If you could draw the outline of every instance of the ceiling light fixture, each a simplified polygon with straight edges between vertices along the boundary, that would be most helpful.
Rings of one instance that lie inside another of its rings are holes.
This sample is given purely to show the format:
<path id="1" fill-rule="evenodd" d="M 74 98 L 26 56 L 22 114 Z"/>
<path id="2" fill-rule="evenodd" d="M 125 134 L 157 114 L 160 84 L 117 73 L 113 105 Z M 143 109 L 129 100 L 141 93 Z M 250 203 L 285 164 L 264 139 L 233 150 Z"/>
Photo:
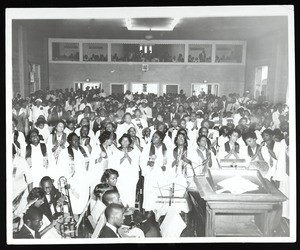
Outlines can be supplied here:
<path id="1" fill-rule="evenodd" d="M 172 22 L 167 26 L 163 27 L 142 27 L 144 26 L 137 27 L 133 27 L 131 20 L 131 18 L 126 18 L 125 23 L 126 21 L 126 26 L 128 30 L 137 31 L 173 31 L 173 30 L 180 20 L 180 18 L 176 17 L 178 18 L 174 18 Z"/>

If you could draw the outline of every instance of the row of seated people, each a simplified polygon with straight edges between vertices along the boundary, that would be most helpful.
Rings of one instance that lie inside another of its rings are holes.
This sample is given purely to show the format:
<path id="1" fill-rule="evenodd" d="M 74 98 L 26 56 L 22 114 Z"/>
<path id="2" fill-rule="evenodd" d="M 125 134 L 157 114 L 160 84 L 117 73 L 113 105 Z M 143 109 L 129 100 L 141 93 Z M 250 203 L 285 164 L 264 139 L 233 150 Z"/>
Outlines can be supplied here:
<path id="1" fill-rule="evenodd" d="M 93 191 L 90 195 L 87 205 L 89 211 L 88 217 L 93 229 L 90 233 L 89 237 L 93 238 L 120 237 L 161 237 L 160 231 L 158 223 L 151 218 L 151 214 L 144 215 L 134 208 L 123 205 L 116 185 L 118 177 L 118 172 L 113 169 L 108 169 L 102 174 L 101 183 L 96 185 Z M 65 210 L 75 218 L 72 212 L 71 197 L 61 190 L 68 189 L 72 190 L 70 185 L 67 184 L 63 186 L 59 184 L 59 189 L 55 188 L 54 181 L 48 176 L 44 176 L 40 182 L 40 186 L 32 188 L 28 187 L 29 196 L 24 195 L 14 206 L 18 211 L 18 217 L 15 212 L 14 222 L 15 220 L 14 238 L 31 238 L 54 239 L 61 238 L 66 232 L 58 226 L 66 221 L 62 219 L 66 216 Z M 27 174 L 28 181 L 30 181 L 30 174 Z M 115 209 L 119 214 L 117 217 Z M 77 237 L 83 236 L 76 234 Z"/>

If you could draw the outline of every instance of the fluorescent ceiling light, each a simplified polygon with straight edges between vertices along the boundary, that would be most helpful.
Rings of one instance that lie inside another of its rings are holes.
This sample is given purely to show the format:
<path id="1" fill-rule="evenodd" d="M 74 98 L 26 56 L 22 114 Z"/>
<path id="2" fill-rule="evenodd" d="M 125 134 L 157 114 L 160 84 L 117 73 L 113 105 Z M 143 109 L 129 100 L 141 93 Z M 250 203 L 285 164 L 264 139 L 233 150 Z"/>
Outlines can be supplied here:
<path id="1" fill-rule="evenodd" d="M 180 19 L 181 18 L 174 18 L 172 22 L 167 26 L 163 27 L 133 27 L 132 23 L 130 18 L 127 18 L 126 21 L 126 26 L 128 30 L 137 31 L 172 31 L 174 28 L 178 23 Z"/>

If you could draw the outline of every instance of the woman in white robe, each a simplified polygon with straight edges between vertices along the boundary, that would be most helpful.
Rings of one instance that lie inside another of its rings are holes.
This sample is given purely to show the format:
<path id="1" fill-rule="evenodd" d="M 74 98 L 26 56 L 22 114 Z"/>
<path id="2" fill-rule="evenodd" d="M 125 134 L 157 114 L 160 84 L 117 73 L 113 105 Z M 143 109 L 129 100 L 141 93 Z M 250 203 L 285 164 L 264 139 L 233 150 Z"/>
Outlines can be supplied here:
<path id="1" fill-rule="evenodd" d="M 73 211 L 74 214 L 81 214 L 83 211 L 88 200 L 89 194 L 89 188 L 91 185 L 90 175 L 88 170 L 89 168 L 89 153 L 84 148 L 79 145 L 79 137 L 74 133 L 70 133 L 67 139 L 69 145 L 66 151 L 62 151 L 59 156 L 58 163 L 59 166 L 64 167 L 64 172 L 63 176 L 67 177 L 67 183 L 70 184 L 70 188 L 69 192 Z"/>
<path id="2" fill-rule="evenodd" d="M 38 187 L 41 179 L 45 176 L 49 176 L 49 169 L 48 156 L 50 153 L 48 149 L 45 144 L 40 142 L 39 134 L 37 129 L 32 129 L 29 133 L 29 143 L 26 147 L 26 159 L 28 164 L 29 164 L 32 176 L 33 183 L 33 187 Z"/>
<path id="3" fill-rule="evenodd" d="M 131 147 L 132 141 L 130 134 L 124 134 L 119 140 L 120 147 L 114 150 L 113 155 L 113 164 L 112 168 L 119 172 L 119 176 L 117 186 L 122 201 L 125 206 L 135 207 L 136 193 L 136 187 L 139 177 L 139 167 L 140 151 Z"/>
<path id="4" fill-rule="evenodd" d="M 32 180 L 31 171 L 25 159 L 17 155 L 14 144 L 13 145 L 13 159 L 12 164 L 13 162 L 12 177 L 12 181 L 13 185 L 12 189 L 13 193 L 12 197 L 13 203 L 13 211 L 14 217 L 16 216 L 18 217 L 26 205 L 27 203 L 27 198 L 28 194 L 31 190 L 33 185 Z"/>
<path id="5" fill-rule="evenodd" d="M 221 146 L 220 146 L 217 157 L 219 160 L 224 159 L 244 159 L 246 158 L 244 150 L 244 148 L 240 146 L 240 144 L 236 141 L 241 137 L 241 133 L 239 130 L 235 129 L 229 133 L 229 141 L 228 141 Z"/>
<path id="6" fill-rule="evenodd" d="M 146 145 L 142 152 L 140 159 L 140 165 L 144 179 L 144 193 L 143 208 L 147 211 L 151 211 L 155 212 L 160 206 L 157 202 L 159 200 L 157 196 L 161 195 L 160 194 L 160 188 L 171 183 L 169 183 L 168 169 L 170 168 L 172 161 L 172 152 L 163 142 L 164 137 L 165 137 L 164 133 L 160 131 L 157 131 L 153 134 L 151 143 Z"/>
<path id="7" fill-rule="evenodd" d="M 92 188 L 93 190 L 95 186 L 101 182 L 101 178 L 105 170 L 111 167 L 112 166 L 113 154 L 113 149 L 112 145 L 113 141 L 113 135 L 110 131 L 105 131 L 100 134 L 99 139 L 99 145 L 94 146 L 92 150 L 90 164 L 90 171 L 89 169 L 90 175 Z"/>
<path id="8" fill-rule="evenodd" d="M 62 171 L 61 166 L 57 166 L 59 156 L 62 151 L 66 150 L 69 144 L 68 145 L 67 139 L 67 135 L 64 131 L 65 127 L 65 125 L 63 121 L 59 121 L 54 128 L 52 133 L 48 139 L 47 143 L 47 147 L 51 153 L 49 153 L 49 174 L 51 178 L 55 180 L 55 184 L 57 182 L 60 176 L 62 176 Z"/>

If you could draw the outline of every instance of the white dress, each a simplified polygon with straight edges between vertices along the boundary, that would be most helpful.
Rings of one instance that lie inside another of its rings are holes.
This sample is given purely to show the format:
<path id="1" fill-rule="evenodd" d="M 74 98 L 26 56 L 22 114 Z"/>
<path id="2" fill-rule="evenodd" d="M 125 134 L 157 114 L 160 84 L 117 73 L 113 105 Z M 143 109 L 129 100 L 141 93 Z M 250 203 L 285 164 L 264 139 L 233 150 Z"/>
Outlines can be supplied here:
<path id="1" fill-rule="evenodd" d="M 74 168 L 75 172 L 72 171 L 72 165 L 70 165 L 70 161 L 68 151 L 67 149 L 61 152 L 58 162 L 59 166 L 63 167 L 63 176 L 67 177 L 68 184 L 70 184 L 71 188 L 69 191 L 73 213 L 76 214 L 81 214 L 88 201 L 89 193 L 89 188 L 91 185 L 90 174 L 86 169 L 84 156 L 82 154 L 79 149 L 77 150 L 73 148 L 74 158 Z"/>
<path id="2" fill-rule="evenodd" d="M 159 149 L 155 148 L 155 154 L 156 158 L 154 162 L 154 166 L 152 167 L 148 166 L 150 147 L 151 149 L 151 142 L 145 146 L 142 152 L 140 159 L 140 165 L 142 172 L 143 177 L 144 175 L 144 193 L 143 208 L 147 211 L 154 210 L 160 207 L 160 204 L 156 201 L 160 200 L 156 197 L 161 194 L 160 189 L 166 186 L 171 184 L 169 180 L 168 170 L 170 167 L 172 159 L 172 154 L 171 150 L 167 147 L 167 163 L 164 165 L 164 161 L 163 157 L 162 146 L 161 145 Z M 166 171 L 163 171 L 161 168 L 163 165 L 166 166 Z"/>
<path id="3" fill-rule="evenodd" d="M 34 144 L 30 144 L 31 146 L 31 164 L 32 162 L 31 171 L 33 183 L 33 187 L 39 187 L 40 181 L 44 176 L 49 176 L 50 172 L 49 169 L 49 165 L 46 169 L 46 167 L 44 167 L 44 157 L 42 153 L 40 143 L 36 146 L 32 145 Z M 47 155 L 49 155 L 50 151 L 49 153 L 47 148 Z"/>
<path id="4" fill-rule="evenodd" d="M 19 216 L 23 211 L 27 204 L 28 188 L 28 184 L 32 183 L 32 178 L 31 171 L 26 160 L 24 158 L 17 156 L 13 159 L 13 171 L 12 169 L 13 176 L 12 180 L 13 186 L 13 194 L 12 198 L 13 200 L 22 193 L 23 193 L 22 197 L 20 201 L 16 206 L 14 211 L 14 215 Z"/>
<path id="5" fill-rule="evenodd" d="M 109 146 L 104 153 L 106 153 L 106 157 L 103 157 L 99 163 L 99 159 L 102 152 L 100 145 L 96 145 L 98 146 L 93 147 L 90 158 L 90 162 L 89 167 L 91 190 L 93 190 L 96 185 L 100 183 L 101 183 L 101 178 L 105 170 L 112 167 L 114 165 L 112 164 L 113 158 L 113 147 Z"/>
<path id="6" fill-rule="evenodd" d="M 118 189 L 122 202 L 124 206 L 128 205 L 130 207 L 135 207 L 136 191 L 136 187 L 139 177 L 139 166 L 140 152 L 138 149 L 134 149 L 128 153 L 128 154 L 132 161 L 131 160 L 131 164 L 127 158 L 120 165 L 120 159 L 124 157 L 124 152 L 116 148 L 113 153 L 114 157 L 113 158 L 113 164 L 112 168 L 118 171 L 119 175 L 118 180 L 116 185 Z"/>

